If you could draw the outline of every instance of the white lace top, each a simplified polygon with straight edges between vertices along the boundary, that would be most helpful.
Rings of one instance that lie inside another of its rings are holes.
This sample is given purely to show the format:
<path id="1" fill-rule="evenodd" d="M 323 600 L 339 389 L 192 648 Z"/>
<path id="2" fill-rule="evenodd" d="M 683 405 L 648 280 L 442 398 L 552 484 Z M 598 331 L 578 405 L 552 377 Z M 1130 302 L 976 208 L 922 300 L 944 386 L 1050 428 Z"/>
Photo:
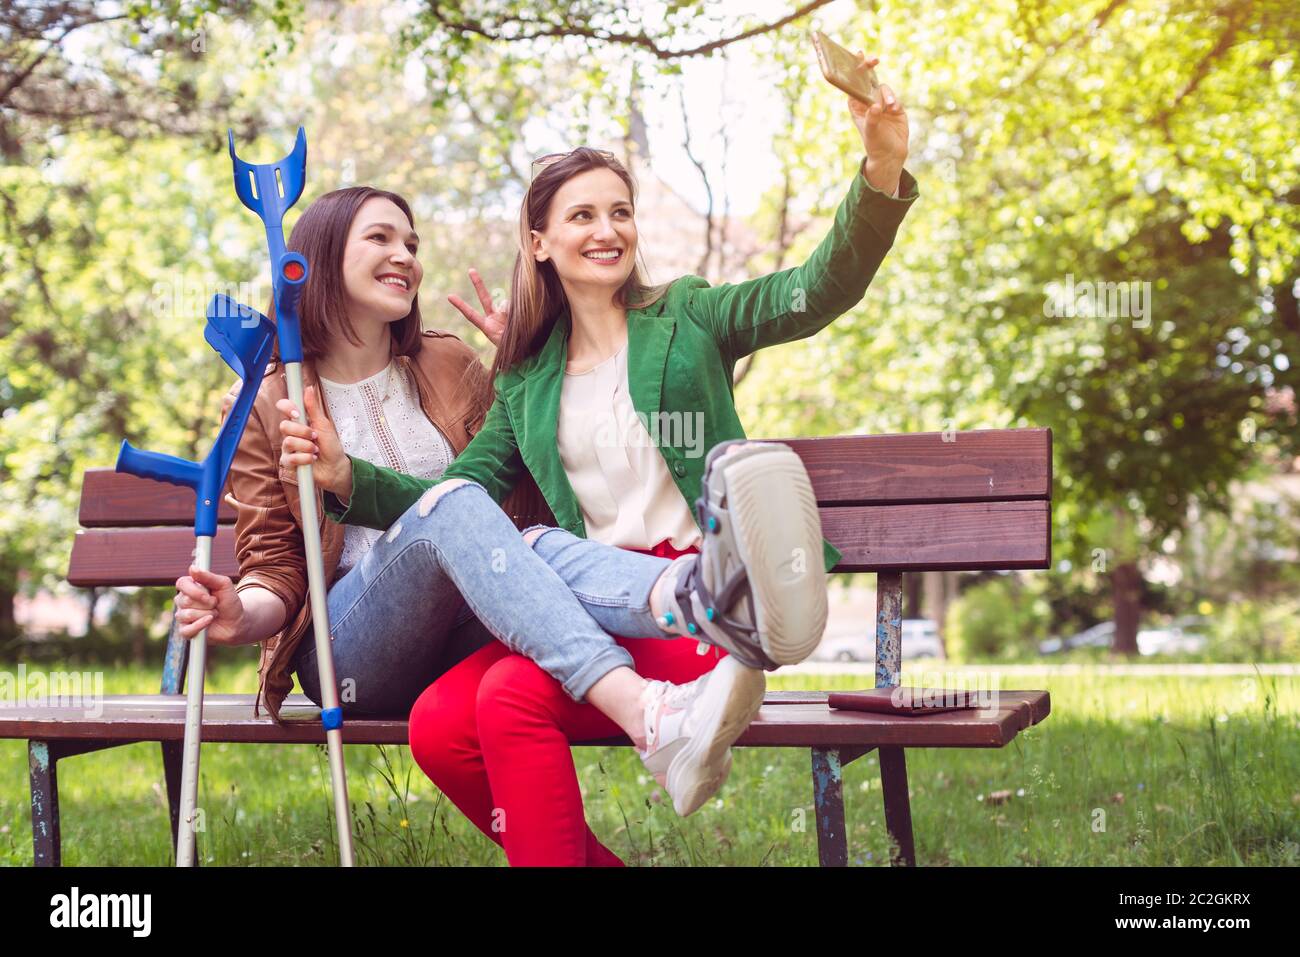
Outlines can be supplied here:
<path id="1" fill-rule="evenodd" d="M 352 384 L 337 383 L 321 377 L 320 381 L 330 415 L 346 453 L 390 469 L 424 478 L 436 478 L 449 466 L 454 457 L 454 451 L 446 439 L 427 417 L 421 407 L 415 385 L 395 361 L 375 375 Z M 344 545 L 337 574 L 340 578 L 361 560 L 383 532 L 349 524 L 345 529 Z"/>
<path id="2" fill-rule="evenodd" d="M 588 538 L 618 547 L 648 549 L 667 539 L 678 550 L 698 544 L 702 537 L 687 503 L 672 478 L 663 457 L 631 401 L 627 372 L 627 344 L 619 352 L 583 373 L 564 373 L 557 427 L 557 443 L 561 461 L 581 508 Z"/>

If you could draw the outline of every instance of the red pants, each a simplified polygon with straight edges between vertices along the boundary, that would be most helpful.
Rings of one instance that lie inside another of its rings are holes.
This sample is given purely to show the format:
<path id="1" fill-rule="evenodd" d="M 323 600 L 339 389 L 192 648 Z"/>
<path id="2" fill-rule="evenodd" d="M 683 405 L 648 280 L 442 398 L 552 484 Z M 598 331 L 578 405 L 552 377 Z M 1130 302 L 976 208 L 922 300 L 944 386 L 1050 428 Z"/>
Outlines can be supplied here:
<path id="1" fill-rule="evenodd" d="M 587 825 L 570 743 L 624 735 L 621 728 L 591 705 L 574 702 L 558 682 L 527 657 L 511 652 L 503 643 L 493 641 L 442 675 L 416 700 L 409 718 L 409 738 L 413 758 L 432 781 L 485 835 L 503 847 L 511 866 L 623 866 L 623 861 L 600 843 Z M 696 679 L 717 665 L 718 653 L 697 654 L 697 639 L 620 638 L 615 640 L 629 651 L 641 676 L 680 683 Z M 650 553 L 671 558 L 682 554 L 663 542 Z"/>

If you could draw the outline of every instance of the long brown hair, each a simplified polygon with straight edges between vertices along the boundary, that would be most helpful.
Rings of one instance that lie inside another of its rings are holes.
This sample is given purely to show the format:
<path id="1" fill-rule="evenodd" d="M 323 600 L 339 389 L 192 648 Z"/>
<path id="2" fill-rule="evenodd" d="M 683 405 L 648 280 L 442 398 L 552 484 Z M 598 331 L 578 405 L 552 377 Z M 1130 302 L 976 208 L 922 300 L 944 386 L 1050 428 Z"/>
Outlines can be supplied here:
<path id="1" fill-rule="evenodd" d="M 552 261 L 537 262 L 533 255 L 531 230 L 545 231 L 554 196 L 563 184 L 573 177 L 589 170 L 603 168 L 611 170 L 626 184 L 635 210 L 637 190 L 635 181 L 624 165 L 611 155 L 585 147 L 579 147 L 539 171 L 532 181 L 523 200 L 519 216 L 518 251 L 513 272 L 506 330 L 498 347 L 491 371 L 493 377 L 538 352 L 546 342 L 559 316 L 569 304 Z M 614 301 L 623 308 L 643 308 L 658 300 L 667 291 L 668 285 L 650 286 L 638 243 L 637 261 L 627 280 L 615 293 Z"/>
<path id="2" fill-rule="evenodd" d="M 311 268 L 299 305 L 300 324 L 304 358 L 308 363 L 325 355 L 340 336 L 358 345 L 360 341 L 347 315 L 343 270 L 343 257 L 352 224 L 363 203 L 377 196 L 391 201 L 403 212 L 414 229 L 413 215 L 408 202 L 398 194 L 366 185 L 336 190 L 322 195 L 306 209 L 292 230 L 286 247 L 305 256 Z M 422 347 L 422 321 L 417 292 L 407 316 L 389 324 L 391 355 L 414 383 L 422 408 L 435 391 L 416 358 Z M 501 505 L 519 529 L 538 523 L 553 524 L 553 517 L 532 477 L 527 475 Z M 492 380 L 476 359 L 468 363 L 464 374 L 453 388 L 467 400 L 476 432 L 493 400 Z"/>
<path id="3" fill-rule="evenodd" d="M 332 191 L 324 194 L 311 203 L 295 224 L 287 243 L 287 249 L 300 253 L 309 261 L 309 273 L 299 304 L 300 328 L 304 361 L 312 362 L 327 354 L 334 343 L 342 338 L 360 346 L 360 340 L 348 316 L 343 270 L 343 258 L 352 224 L 362 205 L 371 198 L 379 197 L 394 202 L 414 229 L 413 217 L 409 203 L 399 194 L 368 186 L 357 186 Z M 390 354 L 413 381 L 422 405 L 426 403 L 433 388 L 413 359 L 421 349 L 422 321 L 417 292 L 407 316 L 389 324 Z M 490 388 L 481 380 L 467 377 L 457 386 L 470 392 L 475 408 L 485 410 L 490 401 Z M 278 340 L 274 356 L 279 358 Z M 273 306 L 268 315 L 274 318 Z"/>

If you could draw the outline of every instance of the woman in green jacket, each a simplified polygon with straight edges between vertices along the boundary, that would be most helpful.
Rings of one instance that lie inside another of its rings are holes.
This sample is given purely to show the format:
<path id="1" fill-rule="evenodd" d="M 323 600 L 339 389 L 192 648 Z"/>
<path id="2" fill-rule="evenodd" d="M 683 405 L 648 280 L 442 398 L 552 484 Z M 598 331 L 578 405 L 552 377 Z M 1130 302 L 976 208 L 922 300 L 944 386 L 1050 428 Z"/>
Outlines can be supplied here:
<path id="1" fill-rule="evenodd" d="M 748 282 L 712 287 L 694 275 L 652 289 L 635 266 L 634 185 L 611 154 L 582 148 L 540 159 L 520 215 L 520 244 L 505 332 L 493 367 L 497 397 L 480 432 L 435 484 L 346 457 L 309 394 L 307 412 L 317 436 L 285 414 L 282 466 L 313 462 L 332 518 L 396 533 L 446 513 L 444 540 L 433 546 L 448 553 L 480 499 L 502 500 L 527 468 L 554 514 L 557 527 L 528 530 L 524 538 L 609 634 L 700 639 L 730 652 L 705 678 L 676 689 L 657 678 L 679 681 L 711 668 L 717 658 L 673 658 L 665 641 L 619 640 L 640 672 L 607 658 L 599 675 L 586 668 L 581 695 L 512 649 L 511 636 L 474 654 L 438 679 L 412 709 L 412 754 L 435 782 L 516 863 L 617 863 L 586 829 L 568 742 L 628 733 L 680 812 L 689 814 L 720 786 L 730 768 L 730 744 L 746 727 L 763 699 L 762 669 L 803 659 L 817 643 L 825 618 L 824 574 L 839 556 L 823 541 L 806 475 L 788 447 L 746 442 L 731 393 L 735 362 L 763 346 L 808 337 L 859 302 L 918 191 L 902 165 L 907 153 L 907 116 L 886 86 L 880 104 L 849 103 L 867 158 L 855 171 L 830 233 L 803 265 Z M 494 627 L 483 580 L 469 574 L 461 592 L 489 628 Z M 486 317 L 453 300 L 479 326 L 505 319 L 481 291 Z M 686 781 L 673 773 L 683 761 L 691 766 Z M 695 517 L 687 506 L 703 486 Z"/>

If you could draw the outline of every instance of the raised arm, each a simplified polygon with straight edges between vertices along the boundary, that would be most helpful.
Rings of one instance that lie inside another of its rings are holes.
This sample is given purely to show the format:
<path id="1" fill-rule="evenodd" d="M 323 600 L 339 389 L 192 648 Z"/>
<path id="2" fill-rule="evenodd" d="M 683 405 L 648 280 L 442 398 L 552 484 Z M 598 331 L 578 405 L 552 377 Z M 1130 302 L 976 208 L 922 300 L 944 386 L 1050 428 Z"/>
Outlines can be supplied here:
<path id="1" fill-rule="evenodd" d="M 881 86 L 882 102 L 870 106 L 848 97 L 850 113 L 867 155 L 855 172 L 847 194 L 837 209 L 831 229 L 806 262 L 798 266 L 741 283 L 691 289 L 685 307 L 687 314 L 708 328 L 732 362 L 762 347 L 810 336 L 859 303 L 894 240 L 899 225 L 918 195 L 916 180 L 902 167 L 907 155 L 908 132 L 906 114 L 889 86 Z M 879 62 L 863 58 L 864 65 Z"/>
<path id="2" fill-rule="evenodd" d="M 848 194 L 839 207 L 830 231 L 804 264 L 741 283 L 694 288 L 685 306 L 688 314 L 707 327 L 733 362 L 763 347 L 811 336 L 860 302 L 892 243 L 899 223 L 918 194 L 915 180 L 903 169 L 900 178 L 900 198 L 894 199 L 868 185 L 862 172 L 856 172 Z"/>

